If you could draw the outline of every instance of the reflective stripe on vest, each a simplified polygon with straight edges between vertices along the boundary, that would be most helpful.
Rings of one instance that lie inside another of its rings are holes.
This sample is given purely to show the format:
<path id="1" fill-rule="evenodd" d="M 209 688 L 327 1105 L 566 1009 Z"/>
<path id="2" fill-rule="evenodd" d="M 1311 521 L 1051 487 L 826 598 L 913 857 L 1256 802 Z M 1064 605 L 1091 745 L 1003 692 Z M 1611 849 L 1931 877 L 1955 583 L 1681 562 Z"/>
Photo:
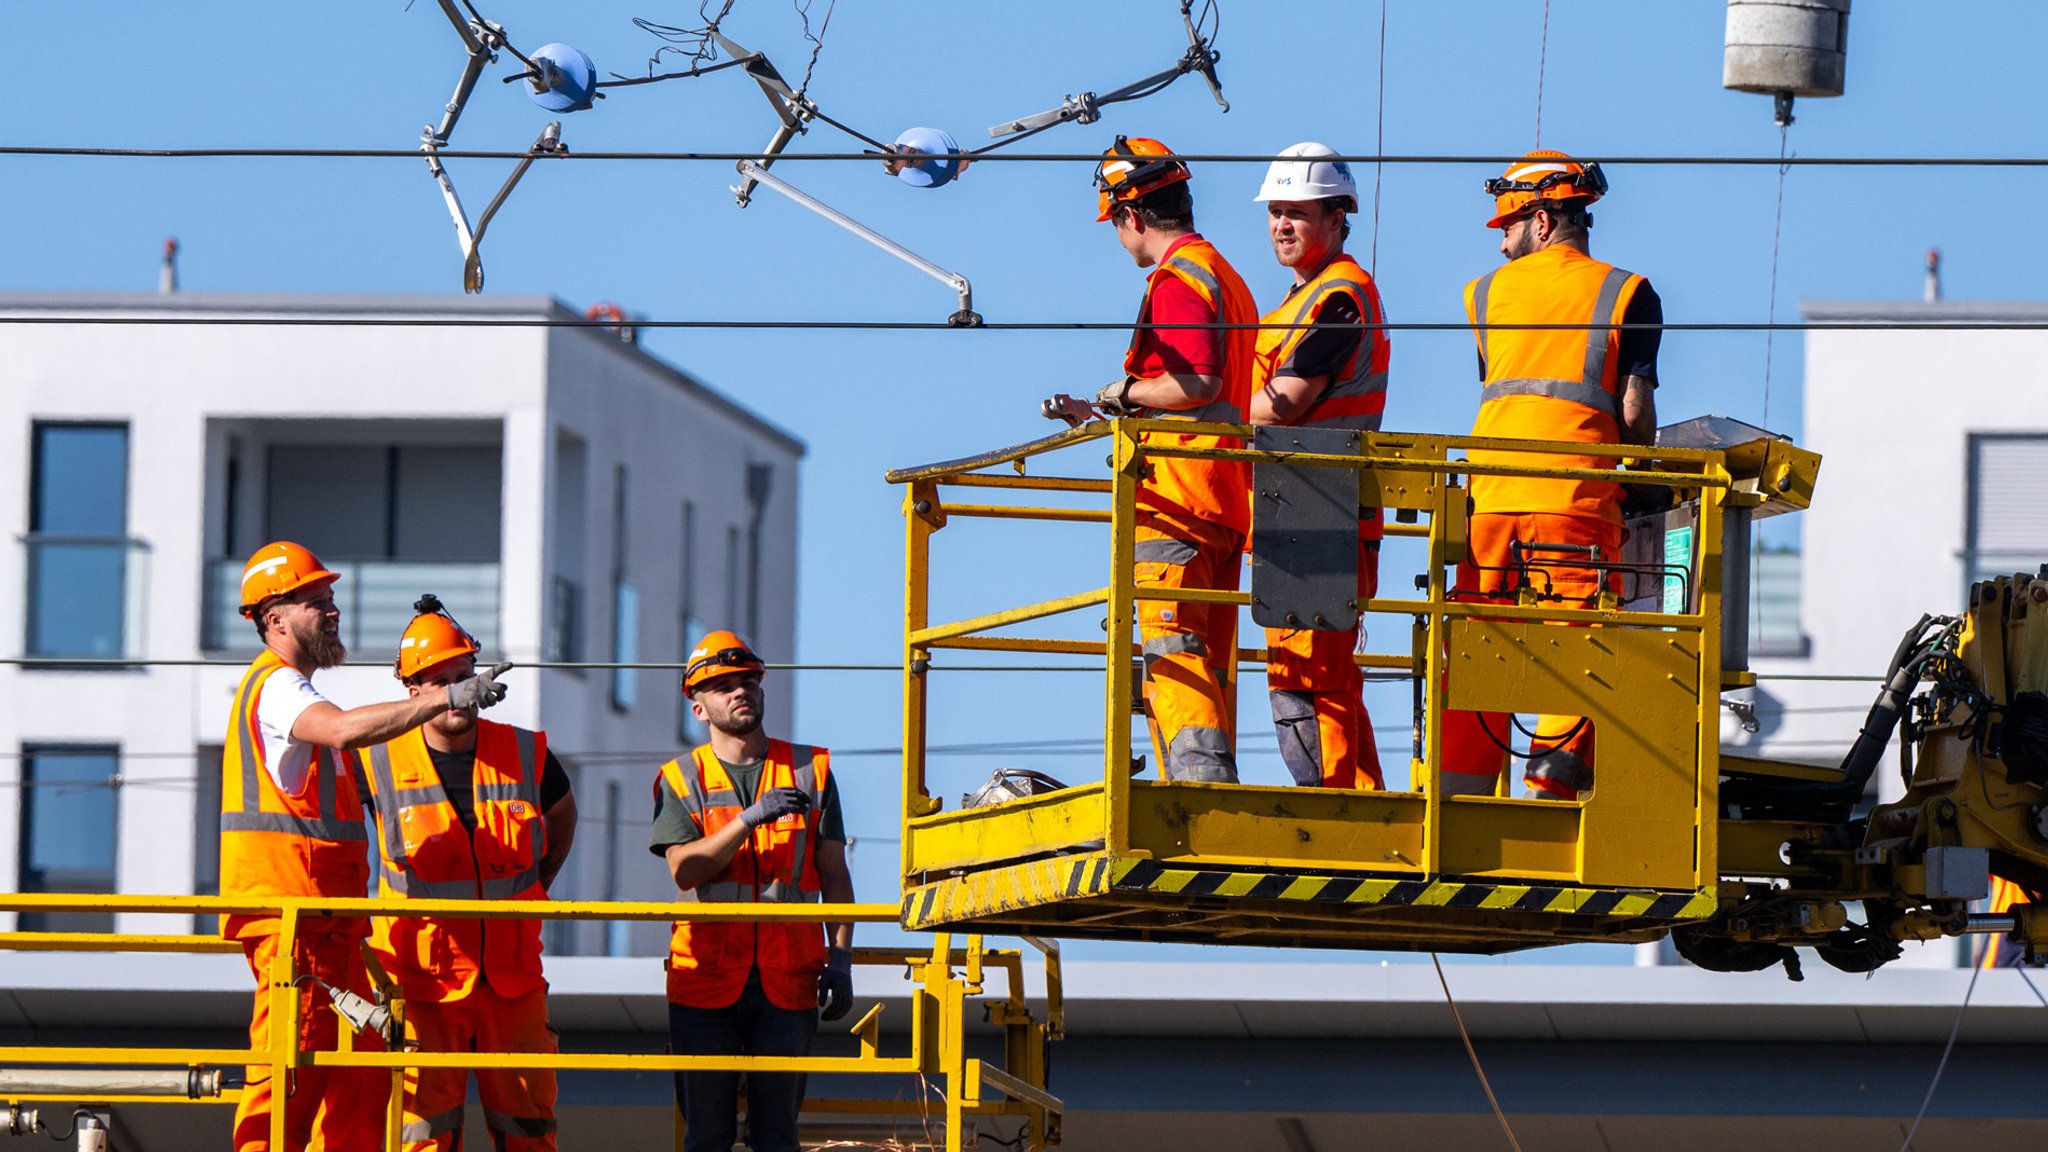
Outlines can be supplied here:
<path id="1" fill-rule="evenodd" d="M 1180 280 L 1205 304 L 1218 327 L 1214 332 L 1221 363 L 1215 371 L 1222 384 L 1214 398 L 1192 409 L 1170 410 L 1148 408 L 1138 411 L 1145 418 L 1185 423 L 1244 424 L 1251 398 L 1258 310 L 1240 276 L 1211 244 L 1196 234 L 1179 242 L 1147 279 L 1146 292 L 1122 366 L 1132 376 L 1159 371 L 1148 355 L 1161 334 L 1144 326 L 1152 320 L 1153 293 L 1168 280 Z M 1238 533 L 1248 530 L 1250 467 L 1238 461 L 1158 458 L 1150 460 L 1151 474 L 1139 482 L 1136 501 L 1140 513 L 1216 524 Z M 1144 444 L 1194 448 L 1240 448 L 1239 438 L 1201 432 L 1157 431 L 1139 435 Z"/>
<path id="2" fill-rule="evenodd" d="M 1482 399 L 1471 434 L 1481 438 L 1581 444 L 1614 444 L 1622 439 L 1621 399 L 1629 366 L 1618 363 L 1619 325 L 1643 279 L 1566 245 L 1554 245 L 1523 256 L 1468 284 L 1465 302 L 1482 362 Z M 1472 476 L 1469 492 L 1475 514 L 1538 513 L 1620 522 L 1621 486 L 1612 480 L 1500 474 Z M 1611 469 L 1612 459 L 1562 451 L 1541 453 L 1474 447 L 1467 456 L 1475 464 L 1507 464 L 1522 468 Z"/>
<path id="3" fill-rule="evenodd" d="M 790 834 L 790 873 L 778 873 L 758 884 L 738 879 L 718 879 L 701 883 L 693 890 L 700 901 L 726 903 L 817 903 L 819 893 L 802 889 L 801 874 L 810 853 L 811 818 L 807 817 Z M 713 807 L 735 808 L 741 807 L 736 789 L 703 790 L 701 767 L 698 771 L 681 771 L 687 793 L 680 797 L 700 827 L 704 827 L 704 811 Z M 823 796 L 815 775 L 815 748 L 790 744 L 787 763 L 793 766 L 792 785 L 807 794 L 811 812 L 822 818 Z M 755 799 L 772 786 L 772 766 L 777 763 L 771 742 L 771 756 L 765 763 L 755 791 Z"/>
<path id="4" fill-rule="evenodd" d="M 1263 318 L 1263 323 L 1281 326 L 1260 330 L 1254 391 L 1265 388 L 1275 376 L 1290 375 L 1299 346 L 1316 329 L 1310 319 L 1334 293 L 1348 293 L 1358 305 L 1361 318 L 1367 325 L 1384 323 L 1383 307 L 1369 275 L 1348 256 L 1338 255 L 1315 277 L 1295 289 L 1286 302 Z M 1387 380 L 1388 341 L 1382 329 L 1362 328 L 1353 352 L 1309 406 L 1288 426 L 1377 431 L 1381 426 Z"/>
<path id="5" fill-rule="evenodd" d="M 219 826 L 224 833 L 258 833 L 290 836 L 333 843 L 366 842 L 368 833 L 361 821 L 344 818 L 344 810 L 361 811 L 351 777 L 345 797 L 336 781 L 344 776 L 343 753 L 313 745 L 311 771 L 315 777 L 314 806 L 311 812 L 280 790 L 269 776 L 261 743 L 254 730 L 253 712 L 263 686 L 272 675 L 287 666 L 267 650 L 251 664 L 237 695 L 232 722 L 239 772 L 240 806 L 229 810 L 224 797 Z M 274 807 L 265 807 L 266 795 L 273 800 Z"/>
<path id="6" fill-rule="evenodd" d="M 1604 385 L 1611 328 L 1597 327 L 1588 330 L 1581 378 L 1576 379 L 1507 378 L 1487 381 L 1482 391 L 1481 404 L 1508 396 L 1529 395 L 1568 401 L 1606 413 L 1620 421 L 1619 387 L 1611 392 Z M 1587 322 L 1598 326 L 1611 319 L 1621 292 L 1634 274 L 1619 268 L 1612 268 L 1604 275 Z M 1495 273 L 1489 273 L 1475 282 L 1471 310 L 1482 326 L 1486 323 L 1489 290 Z M 1488 328 L 1476 327 L 1482 355 L 1486 350 Z"/>
<path id="7" fill-rule="evenodd" d="M 378 799 L 377 810 L 384 856 L 384 880 L 397 894 L 411 898 L 442 899 L 518 899 L 540 884 L 540 863 L 544 855 L 544 828 L 530 840 L 529 850 L 518 871 L 509 876 L 486 878 L 481 876 L 428 879 L 418 875 L 409 856 L 403 829 L 404 813 L 409 808 L 446 807 L 445 822 L 473 838 L 485 828 L 480 810 L 476 812 L 477 833 L 464 829 L 438 777 L 426 787 L 399 789 L 391 761 L 389 744 L 379 744 L 368 749 L 372 790 Z M 530 806 L 536 823 L 541 817 L 539 777 L 544 768 L 533 731 L 511 727 L 520 779 L 511 781 L 472 782 L 476 805 L 522 801 Z M 424 738 L 415 730 L 398 739 L 419 741 L 424 756 Z M 473 845 L 470 854 L 472 869 L 477 863 Z M 484 740 L 480 731 L 478 747 L 481 752 Z M 479 755 L 477 772 L 485 763 Z"/>

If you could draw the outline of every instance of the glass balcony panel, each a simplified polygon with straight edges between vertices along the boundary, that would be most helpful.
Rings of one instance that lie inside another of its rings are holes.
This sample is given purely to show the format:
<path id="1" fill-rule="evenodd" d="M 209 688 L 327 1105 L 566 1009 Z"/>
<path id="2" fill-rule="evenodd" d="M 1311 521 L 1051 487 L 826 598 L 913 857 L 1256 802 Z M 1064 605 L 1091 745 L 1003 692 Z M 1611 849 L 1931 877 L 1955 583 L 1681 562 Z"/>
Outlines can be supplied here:
<path id="1" fill-rule="evenodd" d="M 484 563 L 388 561 L 338 561 L 321 558 L 342 577 L 333 590 L 342 615 L 340 633 L 353 658 L 370 659 L 395 653 L 398 638 L 414 615 L 413 603 L 425 591 L 436 594 L 465 629 L 475 636 L 486 657 L 500 655 L 500 564 Z M 242 560 L 218 559 L 208 562 L 202 643 L 210 652 L 253 653 L 260 645 L 254 628 L 238 614 Z"/>
<path id="2" fill-rule="evenodd" d="M 23 654 L 28 657 L 113 659 L 140 655 L 148 544 L 121 536 L 77 536 L 34 534 L 22 538 L 27 586 Z"/>

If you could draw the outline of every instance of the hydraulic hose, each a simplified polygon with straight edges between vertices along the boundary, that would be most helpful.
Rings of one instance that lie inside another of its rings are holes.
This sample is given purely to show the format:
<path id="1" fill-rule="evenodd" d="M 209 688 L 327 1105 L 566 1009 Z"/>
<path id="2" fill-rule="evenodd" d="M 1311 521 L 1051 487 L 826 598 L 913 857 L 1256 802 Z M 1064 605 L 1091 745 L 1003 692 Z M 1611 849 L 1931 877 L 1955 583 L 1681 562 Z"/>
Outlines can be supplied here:
<path id="1" fill-rule="evenodd" d="M 1936 618 L 1924 613 L 1917 623 L 1906 631 L 1894 653 L 1887 671 L 1885 683 L 1867 714 L 1865 722 L 1841 765 L 1843 780 L 1841 787 L 1860 794 L 1866 785 L 1894 731 L 1919 676 L 1920 657 L 1925 649 L 1924 633 Z"/>

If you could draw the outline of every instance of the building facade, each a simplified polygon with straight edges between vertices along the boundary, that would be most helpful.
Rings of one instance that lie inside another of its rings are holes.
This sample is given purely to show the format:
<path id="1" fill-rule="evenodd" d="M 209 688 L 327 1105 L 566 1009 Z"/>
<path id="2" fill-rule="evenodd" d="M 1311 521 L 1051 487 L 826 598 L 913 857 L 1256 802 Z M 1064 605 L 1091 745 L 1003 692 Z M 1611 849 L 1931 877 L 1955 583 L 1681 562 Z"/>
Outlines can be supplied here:
<path id="1" fill-rule="evenodd" d="M 798 478 L 803 444 L 610 329 L 558 325 L 582 318 L 551 298 L 46 295 L 1 298 L 0 399 L 0 454 L 19 463 L 0 471 L 0 513 L 13 546 L 1 552 L 0 637 L 16 660 L 0 666 L 0 784 L 0 836 L 0 883 L 14 891 L 208 892 L 216 880 L 220 752 L 233 690 L 258 638 L 236 611 L 241 561 L 266 539 L 298 539 L 335 569 L 351 665 L 320 674 L 321 690 L 344 707 L 398 696 L 388 663 L 419 594 L 434 591 L 495 660 L 573 666 L 515 670 L 493 719 L 543 729 L 574 777 L 581 816 L 576 848 L 554 894 L 565 899 L 661 899 L 673 889 L 644 847 L 654 766 L 697 739 L 671 670 L 576 668 L 577 663 L 678 663 L 705 628 L 738 627 L 773 662 L 794 656 Z M 566 925 L 550 944 L 557 952 L 647 954 L 664 948 L 661 926 Z M 122 916 L 121 931 L 185 930 L 152 916 Z M 82 316 L 124 318 L 124 323 L 48 323 Z"/>

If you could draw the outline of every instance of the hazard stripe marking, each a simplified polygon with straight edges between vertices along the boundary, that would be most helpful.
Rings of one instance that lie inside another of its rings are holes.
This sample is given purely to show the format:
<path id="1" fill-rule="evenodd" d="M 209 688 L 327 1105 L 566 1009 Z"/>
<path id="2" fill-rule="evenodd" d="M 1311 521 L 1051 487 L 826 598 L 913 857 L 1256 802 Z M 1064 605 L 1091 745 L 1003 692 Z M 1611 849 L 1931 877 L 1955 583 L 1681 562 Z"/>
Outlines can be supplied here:
<path id="1" fill-rule="evenodd" d="M 906 893 L 901 905 L 903 923 L 912 928 L 937 926 L 993 916 L 1013 910 L 1122 894 L 1128 897 L 1191 896 L 1262 901 L 1532 912 L 1577 916 L 1664 920 L 1698 919 L 1712 914 L 1717 904 L 1712 889 L 1690 892 L 1570 887 L 1544 884 L 1301 874 L 1283 872 L 1169 867 L 1148 859 L 1121 859 L 1103 855 L 1046 859 L 943 880 Z"/>

